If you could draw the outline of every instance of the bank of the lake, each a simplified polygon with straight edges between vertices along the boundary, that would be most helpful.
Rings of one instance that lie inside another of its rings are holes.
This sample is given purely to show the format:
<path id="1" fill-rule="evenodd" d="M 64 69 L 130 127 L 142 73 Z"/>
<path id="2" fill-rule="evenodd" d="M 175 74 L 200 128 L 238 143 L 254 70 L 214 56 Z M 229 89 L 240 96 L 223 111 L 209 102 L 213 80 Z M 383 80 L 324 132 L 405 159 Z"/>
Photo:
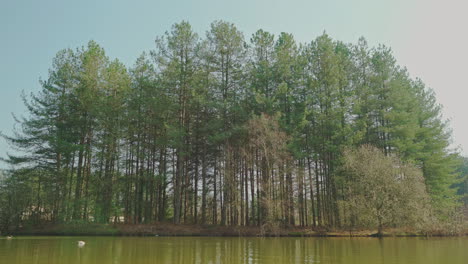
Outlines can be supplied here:
<path id="1" fill-rule="evenodd" d="M 244 226 L 195 225 L 174 224 L 170 223 L 138 224 L 106 224 L 84 223 L 69 223 L 65 224 L 51 224 L 39 226 L 29 226 L 21 227 L 15 231 L 8 232 L 13 235 L 66 236 L 205 236 L 228 237 L 260 237 L 264 236 L 269 237 L 275 236 L 282 237 L 373 237 L 377 236 L 377 230 L 372 229 L 354 230 L 350 230 L 342 229 L 338 230 L 316 229 L 309 227 L 290 227 L 286 228 L 272 227 Z M 446 230 L 434 230 L 429 232 L 425 232 L 404 228 L 385 228 L 382 236 L 395 237 L 436 236 L 468 236 L 468 230 L 455 232 Z"/>

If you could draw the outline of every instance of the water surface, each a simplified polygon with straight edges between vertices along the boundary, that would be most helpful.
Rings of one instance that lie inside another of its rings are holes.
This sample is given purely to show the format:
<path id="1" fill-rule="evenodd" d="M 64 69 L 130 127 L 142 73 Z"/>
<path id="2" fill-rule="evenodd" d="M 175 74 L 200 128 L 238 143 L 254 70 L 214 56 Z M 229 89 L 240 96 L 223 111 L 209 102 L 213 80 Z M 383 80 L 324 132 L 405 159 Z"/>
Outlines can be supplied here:
<path id="1" fill-rule="evenodd" d="M 212 237 L 16 237 L 7 241 L 3 236 L 0 240 L 0 263 L 17 264 L 95 264 L 150 264 L 166 263 L 170 264 L 193 263 L 271 263 L 275 264 L 292 263 L 325 263 L 370 264 L 383 263 L 390 264 L 394 263 L 425 264 L 437 263 L 464 264 L 468 263 L 468 238 L 386 238 L 382 239 L 372 238 L 234 238 Z M 79 248 L 77 244 L 78 239 L 87 242 L 83 248 Z"/>

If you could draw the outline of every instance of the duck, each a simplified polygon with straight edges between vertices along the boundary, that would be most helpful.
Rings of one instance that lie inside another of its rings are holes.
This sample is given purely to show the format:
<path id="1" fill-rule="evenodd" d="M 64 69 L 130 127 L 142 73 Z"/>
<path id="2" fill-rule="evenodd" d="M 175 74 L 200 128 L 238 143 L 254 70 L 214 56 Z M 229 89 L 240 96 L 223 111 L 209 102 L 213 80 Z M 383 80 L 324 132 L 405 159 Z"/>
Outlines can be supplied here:
<path id="1" fill-rule="evenodd" d="M 5 238 L 9 240 L 13 238 L 13 236 L 7 236 L 7 237 Z"/>
<path id="2" fill-rule="evenodd" d="M 85 242 L 83 241 L 78 241 L 78 246 L 81 247 L 85 246 Z"/>

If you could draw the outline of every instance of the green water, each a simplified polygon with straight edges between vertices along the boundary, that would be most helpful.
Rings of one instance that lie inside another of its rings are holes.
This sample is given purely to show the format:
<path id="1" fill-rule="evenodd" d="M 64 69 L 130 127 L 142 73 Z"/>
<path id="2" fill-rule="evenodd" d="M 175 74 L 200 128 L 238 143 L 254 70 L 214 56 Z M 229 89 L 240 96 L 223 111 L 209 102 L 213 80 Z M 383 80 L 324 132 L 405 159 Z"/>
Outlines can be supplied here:
<path id="1" fill-rule="evenodd" d="M 290 263 L 344 263 L 351 264 L 402 263 L 415 264 L 446 263 L 451 264 L 468 263 L 468 238 L 386 238 L 382 239 L 370 238 L 234 238 L 208 237 L 16 237 L 8 241 L 3 236 L 0 240 L 0 264 L 7 264 L 73 264 L 77 263 L 116 264 L 165 263 L 169 264 L 188 263 L 271 263 L 275 264 Z M 85 246 L 81 248 L 76 244 L 79 239 L 86 242 Z"/>

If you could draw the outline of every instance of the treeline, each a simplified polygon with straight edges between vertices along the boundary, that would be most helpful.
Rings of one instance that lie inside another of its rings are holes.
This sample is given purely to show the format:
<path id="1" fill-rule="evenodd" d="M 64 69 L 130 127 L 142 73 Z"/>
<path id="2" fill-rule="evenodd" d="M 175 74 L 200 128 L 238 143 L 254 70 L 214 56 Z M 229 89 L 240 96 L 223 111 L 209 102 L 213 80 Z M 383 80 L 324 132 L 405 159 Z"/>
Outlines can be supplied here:
<path id="1" fill-rule="evenodd" d="M 423 174 L 422 180 L 410 181 L 414 188 L 430 194 L 431 214 L 443 220 L 455 213 L 459 198 L 454 187 L 460 170 L 460 158 L 449 150 L 450 135 L 432 91 L 419 80 L 411 79 L 406 69 L 397 65 L 390 49 L 384 46 L 370 48 L 362 37 L 355 45 L 333 40 L 325 33 L 309 43 L 297 43 L 291 34 L 282 33 L 277 36 L 259 29 L 248 40 L 233 24 L 215 20 L 203 38 L 194 32 L 188 22 L 177 23 L 166 34 L 157 38 L 155 50 L 142 54 L 131 68 L 107 57 L 103 48 L 91 40 L 86 47 L 58 51 L 47 79 L 41 81 L 42 91 L 23 98 L 30 114 L 18 120 L 20 126 L 13 136 L 4 136 L 22 155 L 10 155 L 5 159 L 12 167 L 1 186 L 0 194 L 3 226 L 23 223 L 62 222 L 79 221 L 140 223 L 163 222 L 232 225 L 263 225 L 267 223 L 308 226 L 338 227 L 359 225 L 358 215 L 349 212 L 361 207 L 351 203 L 360 197 L 351 187 L 367 171 L 351 170 L 356 161 L 350 153 L 362 145 L 373 145 L 387 157 L 398 157 Z M 403 171 L 387 177 L 402 177 Z"/>

